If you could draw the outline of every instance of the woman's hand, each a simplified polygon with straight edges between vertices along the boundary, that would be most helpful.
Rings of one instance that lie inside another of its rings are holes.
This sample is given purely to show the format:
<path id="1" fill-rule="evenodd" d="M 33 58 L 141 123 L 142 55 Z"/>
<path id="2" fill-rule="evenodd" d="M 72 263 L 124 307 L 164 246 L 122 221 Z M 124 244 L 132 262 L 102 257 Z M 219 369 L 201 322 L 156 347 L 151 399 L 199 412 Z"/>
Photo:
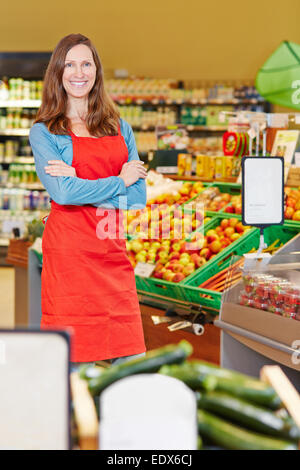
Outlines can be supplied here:
<path id="1" fill-rule="evenodd" d="M 51 175 L 52 176 L 70 176 L 74 177 L 76 176 L 76 172 L 75 168 L 71 166 L 66 164 L 64 161 L 60 160 L 51 160 L 49 161 L 48 162 L 49 166 L 45 166 L 44 168 L 46 173 Z"/>
<path id="2" fill-rule="evenodd" d="M 122 178 L 124 182 L 126 187 L 130 186 L 140 179 L 141 178 L 145 179 L 147 176 L 147 172 L 143 166 L 143 162 L 142 162 L 138 160 L 132 160 L 134 161 L 126 162 L 122 167 L 121 174 L 118 176 Z"/>

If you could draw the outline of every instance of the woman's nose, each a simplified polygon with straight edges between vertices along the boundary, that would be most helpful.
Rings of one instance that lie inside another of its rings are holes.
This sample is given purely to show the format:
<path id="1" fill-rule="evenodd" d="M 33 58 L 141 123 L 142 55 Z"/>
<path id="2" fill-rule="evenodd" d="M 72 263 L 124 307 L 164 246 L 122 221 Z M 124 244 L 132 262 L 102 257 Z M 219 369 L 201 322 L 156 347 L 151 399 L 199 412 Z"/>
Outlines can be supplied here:
<path id="1" fill-rule="evenodd" d="M 76 67 L 75 73 L 79 78 L 83 76 L 84 74 L 84 72 L 81 66 L 81 65 L 78 64 Z"/>

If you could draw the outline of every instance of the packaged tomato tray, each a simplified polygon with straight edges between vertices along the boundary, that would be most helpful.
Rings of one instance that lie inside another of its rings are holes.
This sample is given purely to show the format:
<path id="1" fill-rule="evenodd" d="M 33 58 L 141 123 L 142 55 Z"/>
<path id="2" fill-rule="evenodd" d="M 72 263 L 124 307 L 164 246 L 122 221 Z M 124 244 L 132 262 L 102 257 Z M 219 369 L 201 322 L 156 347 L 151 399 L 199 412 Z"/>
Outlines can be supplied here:
<path id="1" fill-rule="evenodd" d="M 277 314 L 289 318 L 300 320 L 300 287 L 285 279 L 273 276 L 269 274 L 254 273 L 245 273 L 243 277 L 244 290 L 240 293 L 239 302 L 242 305 L 247 306 Z"/>

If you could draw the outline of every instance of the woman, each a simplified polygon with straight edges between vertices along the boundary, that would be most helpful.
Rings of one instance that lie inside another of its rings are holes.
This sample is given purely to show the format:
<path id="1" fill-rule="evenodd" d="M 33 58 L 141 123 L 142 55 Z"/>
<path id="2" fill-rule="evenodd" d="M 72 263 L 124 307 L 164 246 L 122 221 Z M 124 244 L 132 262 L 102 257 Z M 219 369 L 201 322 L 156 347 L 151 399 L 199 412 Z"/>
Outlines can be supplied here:
<path id="1" fill-rule="evenodd" d="M 145 349 L 141 318 L 133 270 L 126 254 L 125 241 L 122 231 L 122 216 L 121 209 L 146 207 L 145 171 L 139 159 L 131 127 L 119 117 L 119 113 L 104 90 L 102 66 L 97 52 L 89 39 L 79 34 L 72 34 L 63 38 L 54 50 L 45 75 L 42 104 L 30 133 L 30 142 L 35 160 L 37 174 L 51 197 L 51 211 L 46 223 L 42 241 L 43 246 L 42 293 L 42 328 L 65 328 L 71 330 L 71 362 L 91 362 L 135 355 L 144 353 Z"/>

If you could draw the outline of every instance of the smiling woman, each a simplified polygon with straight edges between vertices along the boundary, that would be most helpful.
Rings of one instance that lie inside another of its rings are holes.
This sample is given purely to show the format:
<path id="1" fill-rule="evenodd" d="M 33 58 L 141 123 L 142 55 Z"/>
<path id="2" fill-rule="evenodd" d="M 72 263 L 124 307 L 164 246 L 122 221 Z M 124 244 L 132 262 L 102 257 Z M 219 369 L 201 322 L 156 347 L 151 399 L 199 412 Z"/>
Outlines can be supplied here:
<path id="1" fill-rule="evenodd" d="M 71 361 L 76 363 L 121 358 L 143 353 L 145 348 L 140 311 L 133 269 L 127 256 L 122 223 L 122 208 L 144 208 L 146 201 L 145 171 L 139 159 L 131 126 L 120 118 L 118 111 L 105 91 L 102 67 L 98 54 L 89 39 L 79 34 L 67 36 L 61 40 L 53 52 L 44 81 L 42 104 L 35 123 L 30 132 L 30 139 L 38 175 L 51 197 L 51 212 L 47 220 L 43 236 L 42 303 L 42 316 L 41 327 L 67 329 L 72 332 L 71 345 Z M 97 229 L 100 221 L 108 217 L 111 211 L 115 221 L 114 236 L 99 237 Z M 110 209 L 98 211 L 98 206 Z"/>

